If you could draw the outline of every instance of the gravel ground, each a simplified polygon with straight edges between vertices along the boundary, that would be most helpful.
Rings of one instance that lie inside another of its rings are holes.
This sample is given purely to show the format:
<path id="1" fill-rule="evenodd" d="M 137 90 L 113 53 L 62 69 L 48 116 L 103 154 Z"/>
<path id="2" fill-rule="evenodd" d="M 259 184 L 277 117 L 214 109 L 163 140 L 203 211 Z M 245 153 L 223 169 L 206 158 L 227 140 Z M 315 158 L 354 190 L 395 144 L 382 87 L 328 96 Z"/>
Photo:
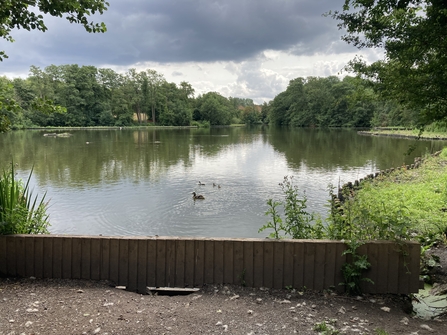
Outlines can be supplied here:
<path id="1" fill-rule="evenodd" d="M 407 296 L 383 295 L 352 297 L 331 293 L 301 292 L 286 290 L 253 289 L 235 286 L 208 286 L 193 294 L 169 296 L 163 295 L 142 295 L 113 287 L 106 282 L 71 280 L 0 279 L 0 335 L 43 334 L 260 334 L 318 334 L 314 329 L 317 325 L 327 325 L 329 330 L 324 334 L 336 334 L 329 329 L 334 329 L 343 334 L 384 334 L 377 331 L 384 330 L 391 334 L 447 334 L 447 317 L 441 317 L 435 320 L 421 320 L 410 315 L 411 303 Z"/>

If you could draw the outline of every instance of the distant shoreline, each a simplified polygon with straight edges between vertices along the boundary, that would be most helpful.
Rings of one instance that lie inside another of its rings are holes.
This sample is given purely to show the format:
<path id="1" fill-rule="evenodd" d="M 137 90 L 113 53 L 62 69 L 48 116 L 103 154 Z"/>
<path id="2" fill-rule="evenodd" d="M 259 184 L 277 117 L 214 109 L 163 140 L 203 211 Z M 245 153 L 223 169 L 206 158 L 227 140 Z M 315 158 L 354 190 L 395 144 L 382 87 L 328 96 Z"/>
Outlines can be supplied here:
<path id="1" fill-rule="evenodd" d="M 425 132 L 419 137 L 418 134 L 418 130 L 415 130 L 403 128 L 377 128 L 367 131 L 358 131 L 357 133 L 361 135 L 378 136 L 384 136 L 402 138 L 412 139 L 433 140 L 447 140 L 447 134 L 443 133 Z"/>

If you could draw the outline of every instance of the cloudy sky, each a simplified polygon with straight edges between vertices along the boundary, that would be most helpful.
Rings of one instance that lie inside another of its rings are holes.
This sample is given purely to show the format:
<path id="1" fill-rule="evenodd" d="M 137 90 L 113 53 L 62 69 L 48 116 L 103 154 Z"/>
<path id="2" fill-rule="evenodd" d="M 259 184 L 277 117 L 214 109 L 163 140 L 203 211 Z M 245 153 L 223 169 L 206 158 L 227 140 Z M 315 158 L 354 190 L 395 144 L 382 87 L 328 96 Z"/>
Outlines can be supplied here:
<path id="1" fill-rule="evenodd" d="M 188 81 L 195 89 L 197 94 L 215 90 L 225 96 L 251 98 L 257 103 L 267 102 L 285 89 L 289 81 L 297 77 L 337 75 L 346 63 L 356 55 L 363 55 L 367 61 L 374 61 L 381 55 L 376 51 L 360 51 L 340 40 L 343 31 L 338 30 L 336 21 L 321 14 L 331 10 L 341 9 L 344 0 L 108 0 L 110 7 L 102 16 L 94 16 L 93 21 L 106 23 L 108 30 L 105 34 L 89 34 L 79 25 L 71 24 L 63 18 L 46 17 L 47 32 L 12 30 L 13 44 L 0 39 L 0 50 L 4 50 L 10 57 L 0 63 L 0 75 L 27 77 L 31 64 L 43 68 L 49 65 L 75 64 L 109 68 L 121 73 L 132 67 L 138 70 L 153 69 L 164 75 L 169 82 Z"/>

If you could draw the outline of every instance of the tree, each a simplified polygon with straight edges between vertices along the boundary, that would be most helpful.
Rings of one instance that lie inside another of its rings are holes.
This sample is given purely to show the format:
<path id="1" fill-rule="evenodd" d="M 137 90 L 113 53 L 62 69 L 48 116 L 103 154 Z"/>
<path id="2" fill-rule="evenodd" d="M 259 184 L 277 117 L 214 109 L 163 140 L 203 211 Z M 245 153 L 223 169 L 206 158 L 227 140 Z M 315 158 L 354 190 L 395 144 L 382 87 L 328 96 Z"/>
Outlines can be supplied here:
<path id="1" fill-rule="evenodd" d="M 360 75 L 375 81 L 377 91 L 387 98 L 392 98 L 410 109 L 419 110 L 418 122 L 421 126 L 437 120 L 445 120 L 447 115 L 447 3 L 443 0 L 346 0 L 342 10 L 331 13 L 332 17 L 340 21 L 338 26 L 347 30 L 343 40 L 360 48 L 383 48 L 385 52 L 385 58 L 370 65 L 358 58 L 350 62 L 348 68 Z"/>
<path id="2" fill-rule="evenodd" d="M 1 4 L 0 13 L 0 36 L 10 42 L 14 41 L 10 33 L 13 28 L 22 28 L 28 30 L 37 30 L 45 32 L 47 28 L 44 22 L 42 14 L 48 14 L 55 17 L 61 17 L 64 15 L 69 22 L 83 25 L 87 32 L 106 32 L 106 27 L 103 22 L 99 23 L 88 22 L 88 16 L 97 12 L 101 14 L 106 10 L 109 3 L 103 0 L 66 0 L 62 1 L 40 0 L 3 0 Z M 4 51 L 0 51 L 0 61 L 8 57 Z"/>
<path id="3" fill-rule="evenodd" d="M 40 0 L 2 0 L 0 8 L 0 37 L 10 42 L 14 41 L 10 33 L 12 29 L 17 28 L 19 29 L 47 31 L 42 14 L 47 14 L 56 17 L 61 17 L 64 15 L 69 22 L 83 25 L 86 31 L 94 33 L 107 31 L 104 22 L 98 23 L 88 22 L 87 17 L 98 12 L 102 14 L 110 4 L 104 0 L 66 0 L 62 1 Z M 0 132 L 8 130 L 9 121 L 5 111 L 13 109 L 17 107 L 17 103 L 12 99 L 5 100 L 6 93 L 0 86 Z M 63 110 L 60 107 L 54 106 L 52 102 L 45 97 L 35 98 L 33 104 L 35 108 L 46 112 L 50 112 L 54 111 L 59 112 Z M 0 51 L 0 62 L 8 57 L 4 51 Z"/>

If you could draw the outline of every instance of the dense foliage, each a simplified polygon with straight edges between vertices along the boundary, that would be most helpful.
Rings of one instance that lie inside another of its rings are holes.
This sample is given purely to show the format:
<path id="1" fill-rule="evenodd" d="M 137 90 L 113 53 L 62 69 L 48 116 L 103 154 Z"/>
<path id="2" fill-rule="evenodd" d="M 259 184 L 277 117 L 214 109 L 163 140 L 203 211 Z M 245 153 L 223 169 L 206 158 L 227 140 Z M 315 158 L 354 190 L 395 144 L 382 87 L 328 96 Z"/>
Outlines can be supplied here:
<path id="1" fill-rule="evenodd" d="M 263 104 L 263 111 L 271 124 L 282 125 L 289 125 L 299 127 L 360 127 L 383 126 L 413 126 L 414 111 L 402 108 L 399 104 L 392 100 L 385 100 L 375 93 L 372 82 L 360 78 L 346 77 L 342 80 L 334 76 L 324 78 L 310 77 L 291 80 L 286 90 L 278 95 L 268 104 Z"/>
<path id="2" fill-rule="evenodd" d="M 344 40 L 360 48 L 371 48 L 382 47 L 385 52 L 385 58 L 372 64 L 368 65 L 359 58 L 352 61 L 349 68 L 358 74 L 374 81 L 377 89 L 383 96 L 397 100 L 402 105 L 420 112 L 414 121 L 422 125 L 441 120 L 445 120 L 447 115 L 447 3 L 442 0 L 377 0 L 373 1 L 355 0 L 346 0 L 343 9 L 332 14 L 334 18 L 340 21 L 339 27 L 347 31 Z"/>
<path id="3" fill-rule="evenodd" d="M 0 106 L 0 109 L 14 128 L 20 128 L 38 126 L 82 126 L 124 126 L 156 124 L 166 126 L 187 126 L 195 121 L 212 125 L 227 125 L 231 123 L 258 123 L 262 115 L 251 99 L 227 98 L 213 91 L 194 98 L 194 88 L 188 82 L 182 82 L 178 85 L 166 81 L 163 75 L 153 70 L 138 71 L 131 69 L 122 75 L 110 69 L 91 66 L 65 65 L 58 66 L 50 65 L 43 70 L 33 65 L 30 69 L 30 75 L 27 79 L 17 78 L 11 80 L 5 77 L 0 77 L 0 91 L 5 97 L 2 101 L 15 101 L 15 106 Z M 35 101 L 51 101 L 60 108 L 59 113 L 48 113 L 41 105 L 37 106 Z"/>
<path id="4" fill-rule="evenodd" d="M 47 227 L 49 226 L 48 216 L 46 213 L 47 204 L 44 202 L 45 196 L 40 199 L 33 197 L 28 182 L 24 185 L 22 180 L 15 180 L 14 164 L 11 164 L 11 170 L 3 171 L 3 175 L 0 176 L 0 235 L 11 234 L 29 234 L 48 233 Z"/>

